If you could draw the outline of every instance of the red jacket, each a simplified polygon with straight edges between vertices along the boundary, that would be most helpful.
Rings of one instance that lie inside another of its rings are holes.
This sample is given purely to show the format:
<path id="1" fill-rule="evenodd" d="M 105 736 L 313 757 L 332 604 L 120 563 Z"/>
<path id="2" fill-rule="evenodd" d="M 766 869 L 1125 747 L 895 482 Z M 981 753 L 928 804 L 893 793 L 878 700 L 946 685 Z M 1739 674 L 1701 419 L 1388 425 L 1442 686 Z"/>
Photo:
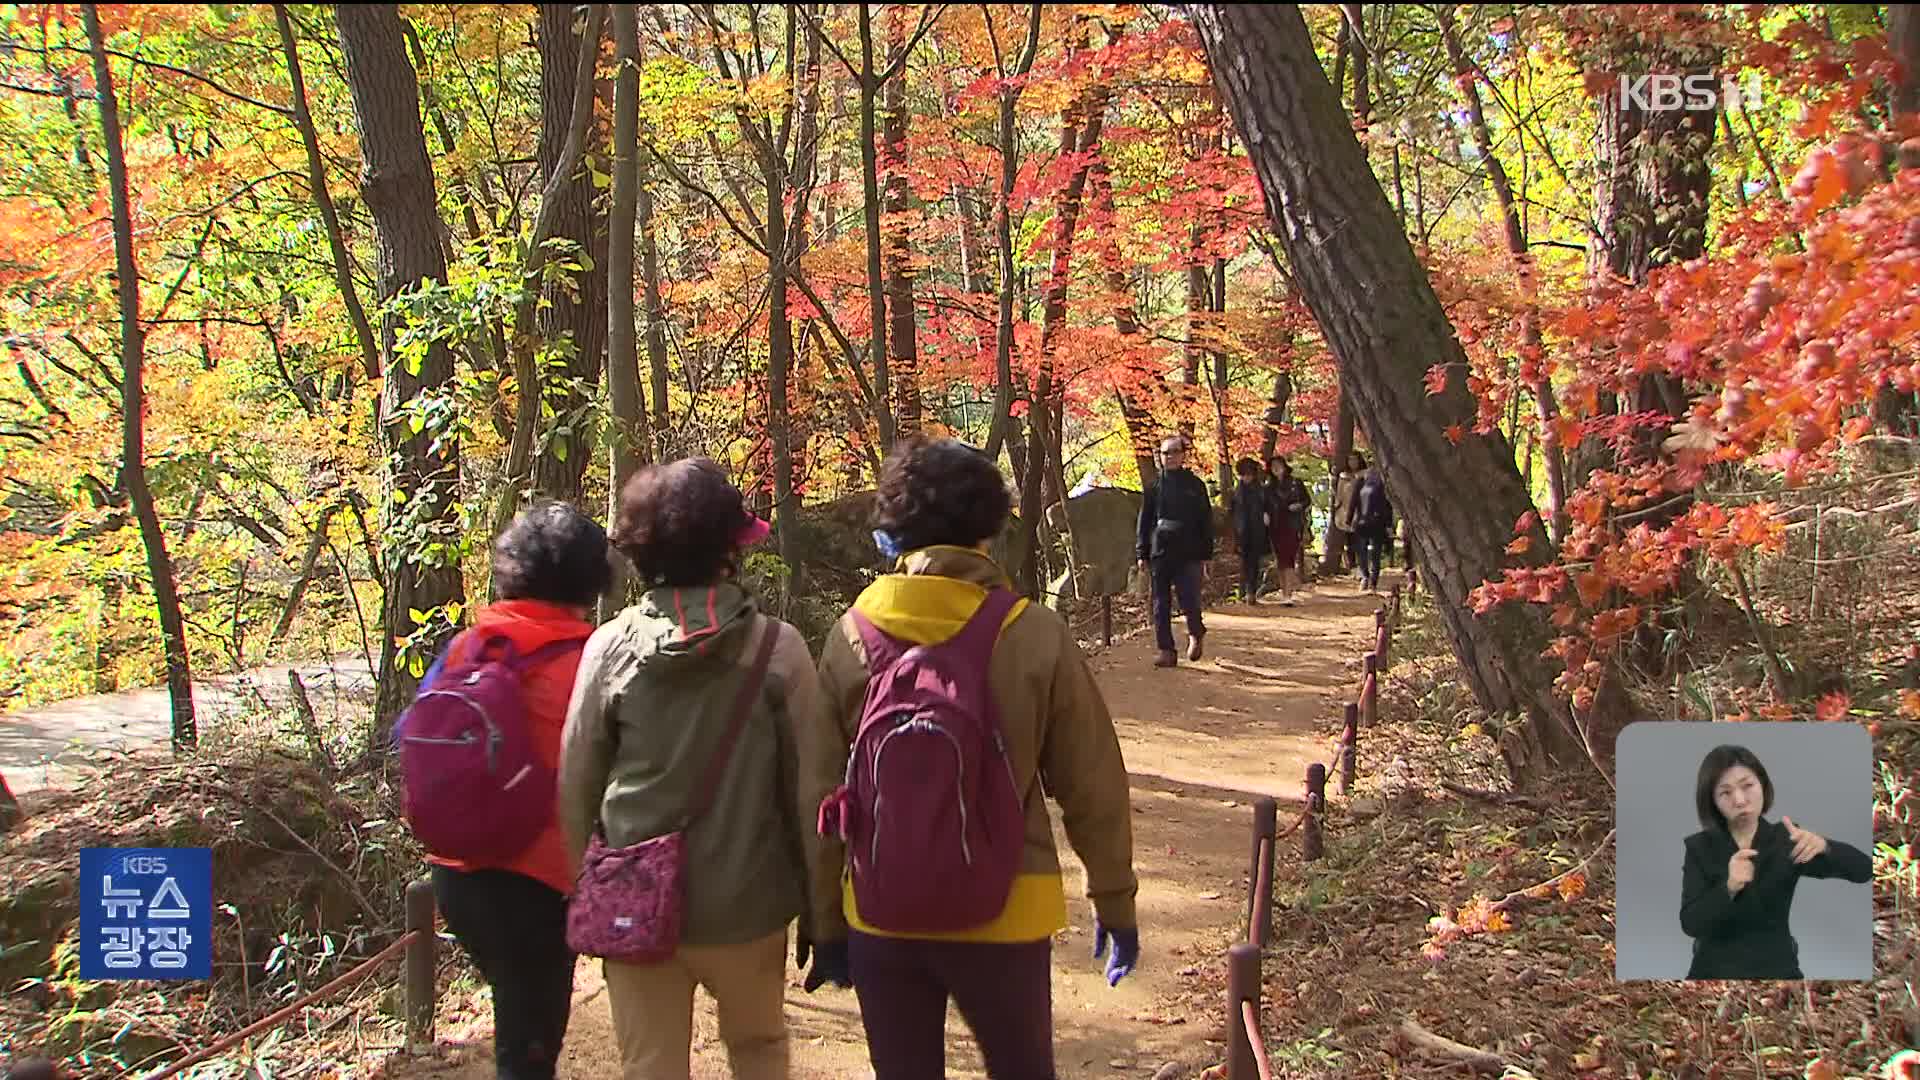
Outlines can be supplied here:
<path id="1" fill-rule="evenodd" d="M 522 654 L 559 640 L 577 640 L 583 645 L 594 629 L 574 609 L 537 600 L 507 600 L 477 610 L 473 626 L 456 637 L 444 659 L 449 668 L 462 662 L 481 642 L 496 636 L 506 636 Z M 543 764 L 557 769 L 563 729 L 581 653 L 568 650 L 535 665 L 522 675 L 523 695 L 535 747 Z M 428 861 L 457 870 L 502 869 L 529 876 L 565 894 L 572 893 L 577 871 L 569 856 L 556 812 L 551 815 L 549 825 L 525 852 L 499 866 L 482 866 L 429 855 Z"/>

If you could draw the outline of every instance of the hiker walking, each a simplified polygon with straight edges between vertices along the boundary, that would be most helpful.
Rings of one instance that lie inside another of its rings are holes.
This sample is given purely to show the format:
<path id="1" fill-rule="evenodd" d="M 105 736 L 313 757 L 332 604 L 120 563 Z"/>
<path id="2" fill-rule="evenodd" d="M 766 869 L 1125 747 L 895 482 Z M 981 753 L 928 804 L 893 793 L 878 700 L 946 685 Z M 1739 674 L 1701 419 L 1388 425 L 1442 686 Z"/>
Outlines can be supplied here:
<path id="1" fill-rule="evenodd" d="M 1136 554 L 1142 572 L 1151 575 L 1152 611 L 1158 649 L 1155 667 L 1172 667 L 1177 664 L 1171 627 L 1172 605 L 1176 594 L 1188 626 L 1188 660 L 1197 662 L 1203 655 L 1204 626 L 1200 596 L 1204 565 L 1214 557 L 1212 512 L 1205 482 L 1185 467 L 1186 445 L 1182 438 L 1174 435 L 1161 442 L 1161 475 L 1144 493 L 1137 531 Z"/>
<path id="2" fill-rule="evenodd" d="M 1256 604 L 1269 545 L 1268 507 L 1265 486 L 1262 482 L 1259 464 L 1254 459 L 1242 457 L 1235 465 L 1238 482 L 1230 498 L 1230 516 L 1240 557 L 1240 598 L 1244 604 Z"/>
<path id="3" fill-rule="evenodd" d="M 785 952 L 789 924 L 800 917 L 802 943 L 827 919 L 808 899 L 830 893 L 839 873 L 814 827 L 818 793 L 835 783 L 842 762 L 807 645 L 795 627 L 757 612 L 754 598 L 737 582 L 739 553 L 769 533 L 715 462 L 691 459 L 640 468 L 622 489 L 613 537 L 647 591 L 593 634 L 583 657 L 566 727 L 560 766 L 560 812 L 572 851 L 585 854 L 569 923 L 569 938 L 581 952 L 602 957 L 624 1080 L 688 1080 L 694 988 L 703 986 L 717 1003 L 719 1032 L 735 1080 L 784 1080 L 789 1074 L 789 1041 L 784 1012 Z M 814 953 L 808 989 L 829 980 L 847 986 L 844 951 Z"/>
<path id="4" fill-rule="evenodd" d="M 1347 568 L 1356 570 L 1360 568 L 1360 552 L 1354 519 L 1358 489 L 1367 465 L 1365 457 L 1359 451 L 1352 451 L 1348 458 L 1345 471 L 1336 476 L 1332 501 L 1332 522 L 1334 529 L 1342 535 Z"/>
<path id="5" fill-rule="evenodd" d="M 1360 568 L 1368 592 L 1377 592 L 1383 556 L 1392 542 L 1393 528 L 1393 510 L 1380 469 L 1376 464 L 1366 470 L 1356 494 L 1353 521 L 1360 548 Z"/>
<path id="6" fill-rule="evenodd" d="M 586 616 L 611 579 L 603 529 L 570 505 L 546 502 L 522 514 L 494 541 L 492 579 L 500 599 L 475 612 L 473 625 L 456 636 L 425 676 L 417 700 L 397 724 L 409 821 L 428 851 L 434 894 L 445 923 L 493 991 L 495 1073 L 502 1080 L 552 1080 L 569 1018 L 576 955 L 566 941 L 566 913 L 578 861 L 569 854 L 554 808 L 555 778 L 569 699 L 585 643 L 594 630 Z M 499 734 L 499 745 L 470 755 L 458 735 Z"/>
<path id="7" fill-rule="evenodd" d="M 820 662 L 821 683 L 842 749 L 850 746 L 846 782 L 821 804 L 820 826 L 847 850 L 846 883 L 820 881 L 850 929 L 836 947 L 849 958 L 875 1080 L 922 1080 L 944 1076 L 948 1002 L 958 1006 L 994 1080 L 1054 1080 L 1051 941 L 1068 923 L 1061 864 L 1045 799 L 1049 792 L 1060 805 L 1067 836 L 1083 866 L 1095 920 L 1095 959 L 1104 955 L 1110 985 L 1131 972 L 1140 955 L 1127 771 L 1107 705 L 1067 624 L 1057 613 L 1019 597 L 985 549 L 1004 527 L 1011 505 L 1006 483 L 990 458 L 958 442 L 915 439 L 900 444 L 883 466 L 875 504 L 876 541 L 894 556 L 893 571 L 869 585 L 826 638 Z"/>
<path id="8" fill-rule="evenodd" d="M 1264 494 L 1269 524 L 1268 532 L 1276 562 L 1283 606 L 1294 606 L 1294 592 L 1299 582 L 1300 549 L 1305 535 L 1311 498 L 1305 484 L 1294 475 L 1290 464 L 1284 457 L 1275 455 L 1270 461 Z"/>

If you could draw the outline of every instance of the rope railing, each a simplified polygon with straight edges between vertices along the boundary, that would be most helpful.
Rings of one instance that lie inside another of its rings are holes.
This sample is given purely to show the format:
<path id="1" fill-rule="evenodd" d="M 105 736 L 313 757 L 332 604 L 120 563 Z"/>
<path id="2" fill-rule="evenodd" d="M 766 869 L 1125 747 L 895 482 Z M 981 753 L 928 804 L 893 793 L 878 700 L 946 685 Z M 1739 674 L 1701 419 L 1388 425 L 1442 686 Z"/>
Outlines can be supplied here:
<path id="1" fill-rule="evenodd" d="M 1303 809 L 1284 830 L 1277 829 L 1277 800 L 1266 796 L 1255 801 L 1245 940 L 1230 947 L 1227 958 L 1227 1019 L 1228 1041 L 1227 1080 L 1272 1080 L 1270 1061 L 1259 1026 L 1261 994 L 1261 955 L 1270 938 L 1275 854 L 1279 840 L 1302 830 L 1302 861 L 1316 861 L 1324 852 L 1325 781 L 1337 769 L 1339 792 L 1343 796 L 1351 793 L 1355 779 L 1359 727 L 1376 722 L 1380 679 L 1387 666 L 1392 633 L 1401 615 L 1402 589 L 1395 584 L 1385 605 L 1376 611 L 1372 649 L 1363 658 L 1363 676 L 1355 700 L 1345 703 L 1342 733 L 1330 746 L 1326 762 L 1315 761 L 1307 767 Z"/>
<path id="2" fill-rule="evenodd" d="M 165 1080 L 214 1058 L 254 1036 L 281 1025 L 305 1009 L 361 981 L 397 954 L 405 953 L 404 991 L 408 1049 L 415 1053 L 431 1047 L 436 1003 L 437 944 L 434 894 L 428 881 L 409 882 L 405 892 L 406 930 L 398 939 L 350 970 L 294 1002 L 200 1050 L 144 1076 L 143 1080 Z"/>

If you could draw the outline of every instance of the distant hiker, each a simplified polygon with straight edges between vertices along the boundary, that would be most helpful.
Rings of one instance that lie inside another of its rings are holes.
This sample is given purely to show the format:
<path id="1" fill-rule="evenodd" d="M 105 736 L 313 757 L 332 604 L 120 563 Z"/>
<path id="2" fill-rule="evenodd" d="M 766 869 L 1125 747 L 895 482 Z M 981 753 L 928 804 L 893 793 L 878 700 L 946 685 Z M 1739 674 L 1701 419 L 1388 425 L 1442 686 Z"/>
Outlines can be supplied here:
<path id="1" fill-rule="evenodd" d="M 1304 483 L 1294 476 L 1290 463 L 1282 456 L 1271 457 L 1264 493 L 1269 522 L 1268 531 L 1277 566 L 1279 587 L 1284 605 L 1294 606 L 1294 595 L 1299 579 L 1298 574 L 1301 544 L 1306 533 L 1311 497 Z"/>
<path id="2" fill-rule="evenodd" d="M 1188 660 L 1197 661 L 1202 658 L 1205 628 L 1202 616 L 1201 589 L 1204 567 L 1214 556 L 1212 513 L 1206 484 L 1185 466 L 1186 444 L 1180 436 L 1165 438 L 1160 447 L 1162 462 L 1160 476 L 1144 493 L 1137 531 L 1136 555 L 1143 573 L 1150 574 L 1152 586 L 1152 612 L 1158 649 L 1157 668 L 1177 665 L 1171 626 L 1172 605 L 1176 591 L 1188 628 Z"/>
<path id="3" fill-rule="evenodd" d="M 606 536 L 602 528 L 570 505 L 546 502 L 523 513 L 495 541 L 491 565 L 498 601 L 475 612 L 473 626 L 455 637 L 422 684 L 421 696 L 403 718 L 399 736 L 410 817 L 431 852 L 436 836 L 451 829 L 431 800 L 449 800 L 448 811 L 489 835 L 468 838 L 464 847 L 484 846 L 491 836 L 534 835 L 517 853 L 501 850 L 460 860 L 430 853 L 435 898 L 447 926 L 493 990 L 495 1074 L 503 1080 L 552 1080 L 570 1013 L 575 955 L 566 942 L 566 912 L 578 862 L 567 849 L 554 806 L 555 778 L 570 692 L 592 627 L 586 616 L 612 577 Z M 467 761 L 449 726 L 465 722 L 472 730 L 475 761 Z M 489 760 L 502 765 L 494 790 L 469 790 L 463 783 L 485 783 Z M 508 809 L 518 820 L 487 822 L 487 810 Z M 511 694 L 513 708 L 501 708 L 496 693 Z M 486 737 L 499 724 L 500 742 Z M 516 684 L 492 690 L 501 678 Z"/>
<path id="4" fill-rule="evenodd" d="M 1269 529 L 1265 487 L 1262 483 L 1260 466 L 1254 459 L 1242 457 L 1235 465 L 1238 482 L 1230 500 L 1230 514 L 1240 558 L 1241 572 L 1240 596 L 1243 603 L 1255 604 L 1263 577 L 1263 564 L 1269 548 Z"/>
<path id="5" fill-rule="evenodd" d="M 1110 985 L 1131 972 L 1139 957 L 1128 775 L 1109 710 L 1067 623 L 1053 611 L 1015 596 L 1004 572 L 985 554 L 1011 510 L 1007 486 L 991 459 L 959 442 L 911 440 L 897 447 L 883 466 L 873 518 L 899 555 L 890 573 L 868 586 L 826 639 L 820 662 L 821 682 L 843 746 L 852 745 L 848 783 L 821 807 L 821 828 L 847 844 L 849 873 L 838 894 L 850 933 L 846 944 L 876 1080 L 920 1080 L 944 1076 L 947 1003 L 957 1004 L 995 1080 L 1054 1080 L 1050 947 L 1068 923 L 1063 878 L 1045 795 L 1054 796 L 1085 875 L 1095 918 L 1095 959 L 1110 951 L 1105 970 Z"/>
<path id="6" fill-rule="evenodd" d="M 1356 570 L 1360 569 L 1359 546 L 1354 521 L 1357 493 L 1368 463 L 1360 452 L 1354 451 L 1348 457 L 1345 471 L 1335 477 L 1332 524 L 1335 530 L 1342 534 L 1347 566 Z"/>
<path id="7" fill-rule="evenodd" d="M 1377 465 L 1366 470 L 1356 495 L 1353 522 L 1355 534 L 1359 541 L 1361 573 L 1368 592 L 1377 592 L 1383 554 L 1392 541 L 1393 510 L 1382 474 Z"/>
<path id="8" fill-rule="evenodd" d="M 754 598 L 737 583 L 739 554 L 769 533 L 715 462 L 691 459 L 639 469 L 622 490 L 612 541 L 632 563 L 646 593 L 595 632 L 586 647 L 565 730 L 560 773 L 560 811 L 570 847 L 585 859 L 569 922 L 569 939 L 581 952 L 601 956 L 625 1080 L 688 1079 L 695 986 L 713 996 L 733 1078 L 783 1080 L 789 1075 L 789 1041 L 784 1012 L 784 957 L 789 923 L 800 917 L 803 943 L 825 922 L 808 897 L 830 893 L 838 876 L 827 847 L 816 838 L 814 808 L 842 762 L 807 645 L 793 626 L 757 612 Z M 847 984 L 844 955 L 820 951 L 807 981 Z"/>

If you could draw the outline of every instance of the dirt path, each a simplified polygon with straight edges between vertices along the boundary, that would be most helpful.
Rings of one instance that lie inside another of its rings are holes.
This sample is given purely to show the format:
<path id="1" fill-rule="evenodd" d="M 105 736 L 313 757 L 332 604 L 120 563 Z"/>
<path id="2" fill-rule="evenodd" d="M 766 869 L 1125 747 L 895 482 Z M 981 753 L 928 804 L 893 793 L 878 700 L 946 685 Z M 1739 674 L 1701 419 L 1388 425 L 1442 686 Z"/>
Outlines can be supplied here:
<path id="1" fill-rule="evenodd" d="M 1182 969 L 1217 962 L 1217 950 L 1238 931 L 1243 919 L 1251 800 L 1267 794 L 1297 805 L 1308 763 L 1326 758 L 1339 696 L 1351 689 L 1379 598 L 1357 591 L 1349 578 L 1323 585 L 1297 607 L 1226 605 L 1208 613 L 1207 658 L 1170 671 L 1151 668 L 1151 631 L 1135 630 L 1092 661 L 1116 719 L 1132 781 L 1142 946 L 1141 967 L 1118 987 L 1109 989 L 1090 955 L 1092 919 L 1078 862 L 1066 856 L 1071 927 L 1056 940 L 1054 990 L 1058 1065 L 1061 1076 L 1152 1076 L 1165 1062 L 1192 1058 L 1216 1023 L 1210 1011 L 1197 1016 L 1183 992 Z M 851 991 L 802 992 L 792 971 L 788 1008 L 796 1080 L 858 1080 L 870 1076 L 855 998 Z M 620 1070 L 598 963 L 582 961 L 561 1077 L 571 1080 L 616 1077 Z M 490 1079 L 490 1022 L 482 994 L 449 1006 L 440 1031 L 453 1044 L 444 1063 L 393 1063 L 393 1076 L 472 1080 Z M 709 1000 L 696 1007 L 695 1080 L 721 1080 L 728 1075 Z M 980 1060 L 956 1013 L 949 1012 L 949 1077 L 983 1078 Z"/>

